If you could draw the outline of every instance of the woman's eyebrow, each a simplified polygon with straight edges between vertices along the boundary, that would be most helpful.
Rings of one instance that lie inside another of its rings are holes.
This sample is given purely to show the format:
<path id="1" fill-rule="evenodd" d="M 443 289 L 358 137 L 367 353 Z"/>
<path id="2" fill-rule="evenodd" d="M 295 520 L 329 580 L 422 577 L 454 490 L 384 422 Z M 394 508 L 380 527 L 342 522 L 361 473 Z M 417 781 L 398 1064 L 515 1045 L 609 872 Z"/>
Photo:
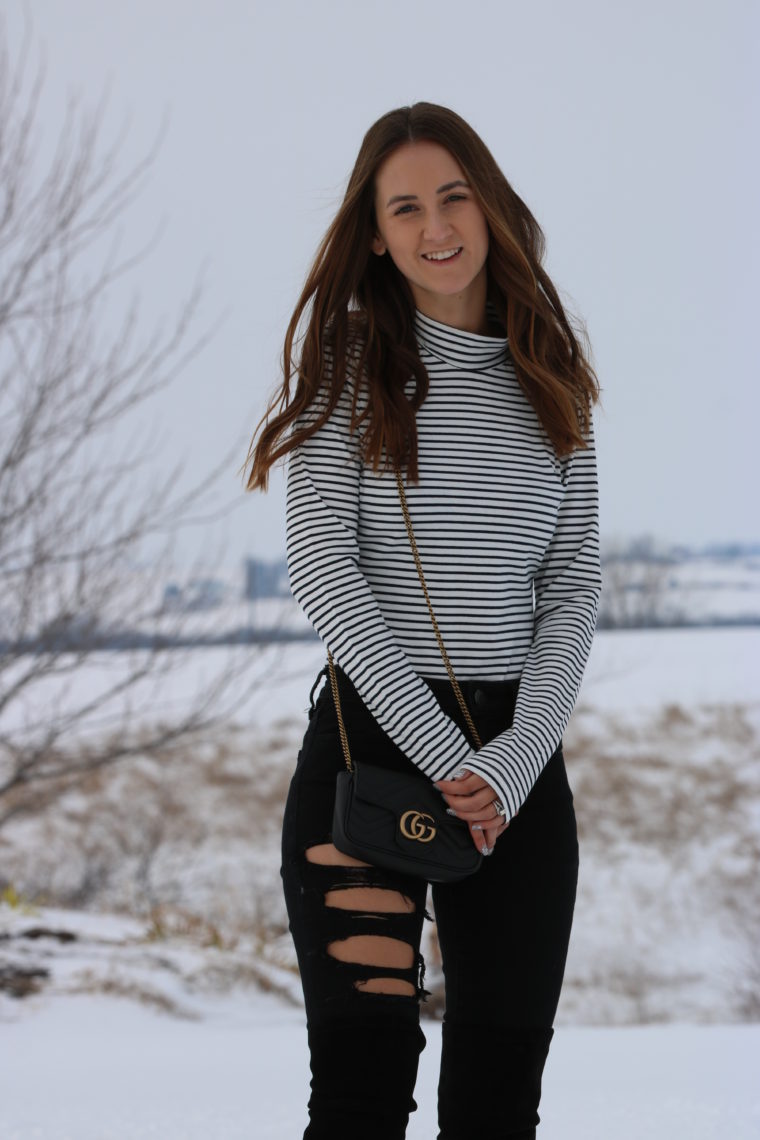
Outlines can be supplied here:
<path id="1" fill-rule="evenodd" d="M 444 193 L 456 187 L 460 187 L 469 188 L 469 184 L 463 180 L 455 180 L 439 187 L 436 192 L 438 194 Z M 413 194 L 406 194 L 404 195 L 396 195 L 391 197 L 386 204 L 386 208 L 397 202 L 416 200 L 418 196 Z"/>

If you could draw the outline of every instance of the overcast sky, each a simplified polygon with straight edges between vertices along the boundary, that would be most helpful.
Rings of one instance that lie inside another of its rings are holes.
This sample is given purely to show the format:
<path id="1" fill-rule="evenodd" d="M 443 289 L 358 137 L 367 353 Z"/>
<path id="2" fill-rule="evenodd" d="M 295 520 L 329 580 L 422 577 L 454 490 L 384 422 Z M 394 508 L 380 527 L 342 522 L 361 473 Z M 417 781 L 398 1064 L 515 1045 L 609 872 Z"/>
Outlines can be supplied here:
<path id="1" fill-rule="evenodd" d="M 169 127 L 149 182 L 126 218 L 122 248 L 138 247 L 163 223 L 162 239 L 137 274 L 146 326 L 177 308 L 201 266 L 207 265 L 204 320 L 227 314 L 211 345 L 155 407 L 165 439 L 156 472 L 182 458 L 188 482 L 237 446 L 236 461 L 220 484 L 219 501 L 241 503 L 214 531 L 233 563 L 246 553 L 277 557 L 284 549 L 284 488 L 278 475 L 268 496 L 243 495 L 239 473 L 250 434 L 276 384 L 282 337 L 311 257 L 338 204 L 362 137 L 370 123 L 390 108 L 423 99 L 449 105 L 473 123 L 545 230 L 548 270 L 569 307 L 587 322 L 604 399 L 597 417 L 603 535 L 608 541 L 647 533 L 665 542 L 760 540 L 757 500 L 758 400 L 758 94 L 760 5 L 752 0 L 531 1 L 429 0 L 280 0 L 266 4 L 240 0 L 4 0 L 11 56 L 20 49 L 25 22 L 32 24 L 33 61 L 44 59 L 47 75 L 41 107 L 42 155 L 57 139 L 68 93 L 80 93 L 83 108 L 95 109 L 106 97 L 104 147 L 128 122 L 123 169 L 147 150 L 166 114 Z M 184 549 L 194 554 L 200 531 L 187 536 Z"/>

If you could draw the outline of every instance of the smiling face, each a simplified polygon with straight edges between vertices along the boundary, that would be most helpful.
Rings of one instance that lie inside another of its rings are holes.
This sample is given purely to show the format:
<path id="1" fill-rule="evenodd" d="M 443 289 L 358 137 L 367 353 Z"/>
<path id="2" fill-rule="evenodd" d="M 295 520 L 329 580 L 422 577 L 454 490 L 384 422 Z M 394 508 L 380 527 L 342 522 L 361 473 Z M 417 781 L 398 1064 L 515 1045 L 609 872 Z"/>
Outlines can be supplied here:
<path id="1" fill-rule="evenodd" d="M 375 202 L 377 232 L 372 244 L 373 253 L 381 256 L 387 253 L 410 286 L 417 308 L 431 318 L 469 331 L 482 332 L 486 329 L 487 259 L 489 244 L 487 221 L 458 163 L 443 146 L 429 140 L 403 144 L 385 160 L 378 170 L 375 181 Z"/>

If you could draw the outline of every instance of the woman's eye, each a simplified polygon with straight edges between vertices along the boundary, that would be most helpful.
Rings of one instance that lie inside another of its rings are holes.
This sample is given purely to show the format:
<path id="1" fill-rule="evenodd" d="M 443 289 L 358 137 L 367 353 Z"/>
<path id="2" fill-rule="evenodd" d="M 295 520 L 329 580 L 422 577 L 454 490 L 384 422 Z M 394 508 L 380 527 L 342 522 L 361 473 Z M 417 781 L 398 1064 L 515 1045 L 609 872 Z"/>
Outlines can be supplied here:
<path id="1" fill-rule="evenodd" d="M 398 207 L 394 212 L 394 216 L 399 216 L 413 212 L 418 207 L 413 203 L 407 203 Z M 467 196 L 464 194 L 454 193 L 447 196 L 444 200 L 444 204 L 452 203 L 456 203 L 460 201 L 467 201 Z"/>

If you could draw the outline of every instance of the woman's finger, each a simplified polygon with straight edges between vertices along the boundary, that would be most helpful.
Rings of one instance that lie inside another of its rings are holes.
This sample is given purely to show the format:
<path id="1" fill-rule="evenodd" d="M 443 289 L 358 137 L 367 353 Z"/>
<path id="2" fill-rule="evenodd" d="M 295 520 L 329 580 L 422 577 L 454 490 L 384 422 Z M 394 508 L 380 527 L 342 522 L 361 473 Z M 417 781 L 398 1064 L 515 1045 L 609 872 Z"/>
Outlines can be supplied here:
<path id="1" fill-rule="evenodd" d="M 497 796 L 489 786 L 474 793 L 470 796 L 451 796 L 445 797 L 448 805 L 462 818 L 480 819 L 482 814 L 487 820 L 494 813 L 487 810 L 489 805 L 493 805 Z"/>
<path id="2" fill-rule="evenodd" d="M 496 842 L 500 835 L 502 835 L 508 826 L 508 822 L 504 822 L 492 828 L 484 828 L 482 832 L 485 842 L 486 851 L 484 853 L 482 847 L 480 848 L 482 853 L 489 855 L 493 854 Z"/>
<path id="3" fill-rule="evenodd" d="M 470 833 L 474 844 L 478 851 L 483 852 L 484 846 L 488 851 L 488 841 L 483 830 L 479 828 L 474 828 L 470 825 Z"/>
<path id="4" fill-rule="evenodd" d="M 467 773 L 466 775 L 457 779 L 441 780 L 435 781 L 435 785 L 438 789 L 447 794 L 468 794 L 480 788 L 487 786 L 487 782 L 481 777 L 473 773 Z"/>
<path id="5" fill-rule="evenodd" d="M 502 819 L 500 823 L 490 827 L 481 827 L 476 824 L 470 825 L 470 832 L 476 846 L 481 853 L 489 855 L 493 853 L 494 846 L 498 838 L 506 829 L 509 825 L 509 822 Z"/>

